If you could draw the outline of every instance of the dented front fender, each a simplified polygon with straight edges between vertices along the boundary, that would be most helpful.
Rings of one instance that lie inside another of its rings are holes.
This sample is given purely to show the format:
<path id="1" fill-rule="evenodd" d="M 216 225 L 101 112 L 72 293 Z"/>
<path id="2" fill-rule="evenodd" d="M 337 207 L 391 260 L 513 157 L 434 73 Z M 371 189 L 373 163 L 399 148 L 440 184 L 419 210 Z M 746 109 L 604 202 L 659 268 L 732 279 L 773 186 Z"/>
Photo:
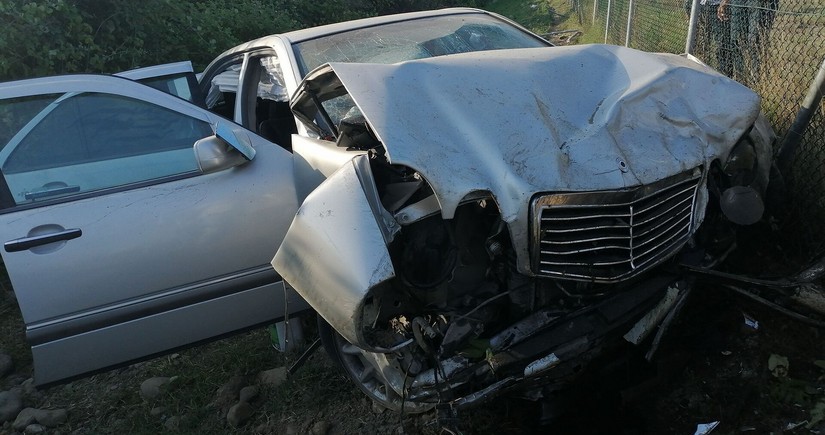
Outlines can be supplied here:
<path id="1" fill-rule="evenodd" d="M 398 227 L 379 202 L 367 156 L 359 156 L 344 165 L 309 195 L 301 206 L 272 262 L 274 268 L 315 310 L 349 342 L 366 347 L 361 326 L 363 304 L 372 289 L 396 276 L 387 247 Z"/>

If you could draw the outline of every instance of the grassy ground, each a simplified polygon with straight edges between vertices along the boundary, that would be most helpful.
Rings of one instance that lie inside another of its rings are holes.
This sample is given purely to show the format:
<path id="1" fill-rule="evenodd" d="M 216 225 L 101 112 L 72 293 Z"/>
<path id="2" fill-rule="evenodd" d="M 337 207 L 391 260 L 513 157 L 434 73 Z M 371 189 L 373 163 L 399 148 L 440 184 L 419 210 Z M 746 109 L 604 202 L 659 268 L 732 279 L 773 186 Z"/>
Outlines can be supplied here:
<path id="1" fill-rule="evenodd" d="M 609 387 L 624 383 L 622 376 L 587 381 L 562 402 L 568 409 L 553 425 L 539 430 L 539 408 L 535 403 L 503 398 L 474 411 L 461 414 L 457 426 L 463 434 L 521 434 L 554 429 L 557 433 L 603 434 L 610 433 L 692 433 L 698 423 L 721 421 L 720 433 L 737 433 L 744 428 L 753 428 L 754 433 L 779 432 L 789 424 L 815 419 L 817 402 L 825 403 L 825 369 L 816 361 L 825 359 L 820 330 L 790 320 L 762 307 L 734 298 L 713 285 L 700 288 L 664 342 L 653 365 L 627 366 L 627 376 L 641 379 L 638 384 Z M 421 433 L 432 434 L 445 433 L 433 413 L 407 418 L 388 412 L 377 412 L 368 400 L 336 370 L 323 352 L 317 352 L 295 375 L 277 388 L 263 388 L 252 406 L 255 414 L 240 429 L 229 426 L 224 417 L 227 408 L 213 405 L 217 390 L 233 376 L 241 376 L 251 384 L 259 371 L 288 364 L 296 355 L 282 355 L 271 348 L 267 332 L 261 330 L 41 391 L 26 400 L 29 407 L 69 409 L 69 422 L 57 429 L 61 434 L 141 434 L 172 433 L 195 434 L 261 434 L 310 433 L 320 421 L 330 424 L 330 434 L 374 433 L 379 434 Z M 23 348 L 19 314 L 15 315 L 13 300 L 2 301 L 0 348 Z M 177 376 L 177 380 L 157 400 L 147 401 L 139 397 L 140 383 L 153 376 Z M 788 378 L 773 378 L 767 364 L 772 353 L 787 357 L 790 362 Z M 25 359 L 18 362 L 18 375 L 7 379 L 1 389 L 7 389 L 32 373 Z M 743 320 L 745 315 L 759 321 L 759 330 L 747 326 Z M 0 426 L 0 434 L 11 434 L 9 426 Z M 812 428 L 825 431 L 825 424 L 819 423 Z"/>

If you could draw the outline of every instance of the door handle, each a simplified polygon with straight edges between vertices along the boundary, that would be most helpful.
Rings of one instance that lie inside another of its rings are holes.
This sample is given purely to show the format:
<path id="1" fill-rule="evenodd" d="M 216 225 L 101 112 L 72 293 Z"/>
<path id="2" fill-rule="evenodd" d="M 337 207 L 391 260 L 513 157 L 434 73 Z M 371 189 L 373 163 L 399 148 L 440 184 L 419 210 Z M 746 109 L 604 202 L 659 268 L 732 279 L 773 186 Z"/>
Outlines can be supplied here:
<path id="1" fill-rule="evenodd" d="M 60 232 L 12 240 L 4 243 L 4 248 L 6 252 L 17 252 L 27 250 L 31 248 L 56 242 L 71 240 L 80 237 L 83 232 L 79 229 L 69 229 Z"/>

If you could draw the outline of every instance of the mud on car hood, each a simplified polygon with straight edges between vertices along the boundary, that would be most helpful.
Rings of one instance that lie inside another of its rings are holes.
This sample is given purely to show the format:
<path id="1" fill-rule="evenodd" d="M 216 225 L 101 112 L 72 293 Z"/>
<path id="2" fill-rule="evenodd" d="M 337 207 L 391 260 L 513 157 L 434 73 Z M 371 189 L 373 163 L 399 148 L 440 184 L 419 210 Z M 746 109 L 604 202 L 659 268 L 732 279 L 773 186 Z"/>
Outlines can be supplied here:
<path id="1" fill-rule="evenodd" d="M 760 99 L 753 91 L 699 63 L 678 55 L 646 53 L 627 48 L 603 45 L 577 46 L 480 52 L 410 61 L 391 65 L 333 63 L 312 71 L 297 94 L 293 107 L 305 121 L 310 119 L 307 89 L 342 94 L 347 91 L 384 147 L 390 163 L 406 165 L 420 172 L 436 193 L 444 218 L 451 218 L 460 201 L 471 192 L 486 191 L 493 196 L 506 223 L 521 222 L 525 225 L 509 225 L 513 241 L 526 240 L 530 198 L 539 192 L 557 192 L 614 190 L 649 184 L 723 158 L 759 116 Z M 519 260 L 522 272 L 528 266 Z"/>

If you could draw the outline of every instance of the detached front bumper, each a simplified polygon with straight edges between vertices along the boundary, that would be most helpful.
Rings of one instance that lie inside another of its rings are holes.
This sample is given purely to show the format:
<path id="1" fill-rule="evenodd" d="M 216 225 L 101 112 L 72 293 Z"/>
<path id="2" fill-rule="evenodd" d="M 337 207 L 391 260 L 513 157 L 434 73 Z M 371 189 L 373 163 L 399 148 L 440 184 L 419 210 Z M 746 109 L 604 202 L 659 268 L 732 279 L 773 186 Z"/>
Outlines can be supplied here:
<path id="1" fill-rule="evenodd" d="M 483 361 L 471 363 L 465 358 L 456 357 L 441 362 L 441 373 L 437 376 L 419 376 L 410 393 L 409 401 L 426 401 L 449 398 L 453 408 L 459 409 L 473 407 L 507 393 L 556 384 L 567 384 L 590 361 L 624 340 L 640 345 L 680 303 L 688 293 L 689 284 L 672 275 L 660 275 L 640 282 L 599 303 L 561 317 L 554 317 L 551 313 L 540 311 L 505 329 L 490 340 L 491 347 Z M 477 390 L 478 384 L 487 386 Z"/>

